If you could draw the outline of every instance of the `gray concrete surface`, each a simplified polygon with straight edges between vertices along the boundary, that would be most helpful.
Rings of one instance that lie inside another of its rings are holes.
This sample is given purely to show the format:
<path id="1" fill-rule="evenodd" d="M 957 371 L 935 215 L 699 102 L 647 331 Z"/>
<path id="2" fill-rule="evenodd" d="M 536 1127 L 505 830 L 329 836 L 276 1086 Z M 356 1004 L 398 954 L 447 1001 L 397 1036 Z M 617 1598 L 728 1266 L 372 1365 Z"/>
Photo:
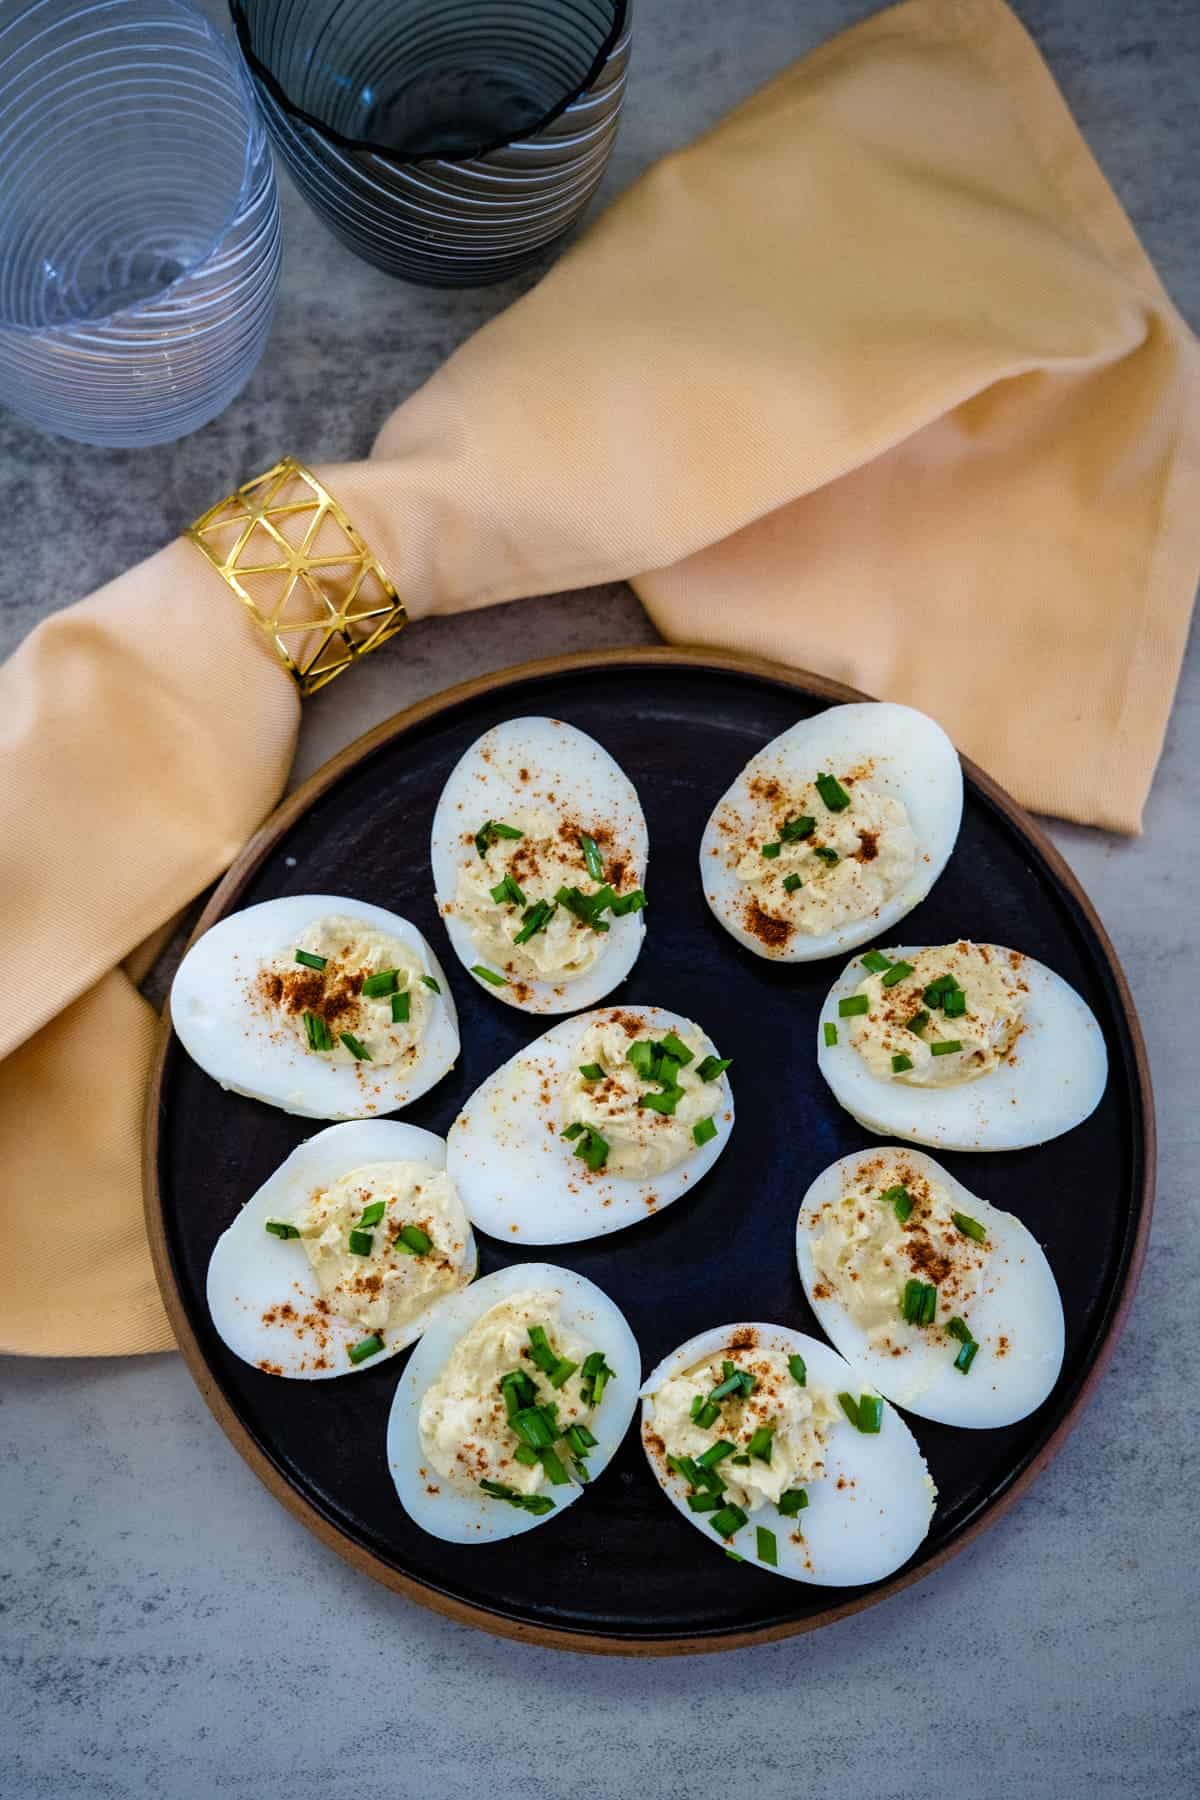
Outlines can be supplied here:
<path id="1" fill-rule="evenodd" d="M 1200 980 L 1196 922 L 1200 659 L 1193 648 L 1142 841 L 1054 830 L 1113 932 L 1141 1009 L 1157 1079 L 1163 1149 L 1159 1206 L 1148 1265 L 1128 1332 L 1083 1425 L 1025 1502 L 969 1551 L 900 1600 L 811 1638 L 716 1658 L 659 1664 L 596 1662 L 492 1641 L 390 1597 L 321 1549 L 259 1486 L 208 1415 L 179 1360 L 6 1364 L 0 1374 L 0 1788 L 2 1798 L 354 1800 L 365 1794 L 500 1800 L 631 1800 L 631 1796 L 910 1797 L 1166 1800 L 1200 1791 L 1195 1524 L 1200 1429 L 1191 1352 L 1200 1267 L 1193 1198 L 1200 1152 L 1190 1000 Z M 235 472 L 255 469 L 287 445 L 322 461 L 363 452 L 384 409 L 518 288 L 440 296 L 397 286 L 340 252 L 289 192 L 284 295 L 268 360 L 228 414 L 185 444 L 141 455 L 93 455 L 0 418 L 5 554 L 0 570 L 0 652 L 46 611 L 90 589 L 166 538 Z M 1085 130 L 1185 313 L 1200 322 L 1200 13 L 1195 0 L 1019 0 Z M 791 58 L 870 6 L 851 0 L 640 1 L 633 92 L 606 190 L 612 193 Z M 298 772 L 414 696 L 527 654 L 650 639 L 633 595 L 616 589 L 580 599 L 537 600 L 464 621 L 430 622 L 307 711 Z"/>

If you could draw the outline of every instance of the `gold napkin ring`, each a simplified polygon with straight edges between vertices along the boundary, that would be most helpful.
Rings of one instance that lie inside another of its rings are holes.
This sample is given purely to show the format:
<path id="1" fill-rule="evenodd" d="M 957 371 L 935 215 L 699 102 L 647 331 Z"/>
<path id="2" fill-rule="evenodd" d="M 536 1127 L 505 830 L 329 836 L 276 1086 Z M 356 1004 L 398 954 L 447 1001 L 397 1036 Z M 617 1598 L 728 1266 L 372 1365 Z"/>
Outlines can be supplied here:
<path id="1" fill-rule="evenodd" d="M 390 579 L 344 511 L 316 476 L 295 458 L 288 457 L 236 489 L 195 521 L 185 533 L 240 599 L 304 695 L 312 694 L 401 630 L 408 621 L 406 609 Z"/>

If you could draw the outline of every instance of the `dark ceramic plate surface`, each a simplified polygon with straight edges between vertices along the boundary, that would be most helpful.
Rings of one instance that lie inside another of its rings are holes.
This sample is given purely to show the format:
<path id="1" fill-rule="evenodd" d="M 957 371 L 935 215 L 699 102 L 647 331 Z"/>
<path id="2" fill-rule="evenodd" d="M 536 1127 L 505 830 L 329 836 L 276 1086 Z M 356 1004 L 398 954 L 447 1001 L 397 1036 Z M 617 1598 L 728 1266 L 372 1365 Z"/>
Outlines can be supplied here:
<path id="1" fill-rule="evenodd" d="M 1067 1354 L 1058 1387 L 1034 1416 L 1010 1428 L 972 1433 L 911 1419 L 941 1495 L 927 1542 L 905 1571 L 863 1590 L 803 1586 L 726 1559 L 667 1504 L 645 1463 L 635 1428 L 590 1494 L 532 1534 L 488 1546 L 459 1548 L 422 1533 L 402 1512 L 385 1463 L 384 1423 L 404 1358 L 332 1383 L 291 1382 L 256 1371 L 229 1354 L 211 1326 L 203 1296 L 214 1241 L 259 1184 L 317 1125 L 220 1089 L 165 1030 L 148 1131 L 147 1212 L 161 1283 L 185 1354 L 214 1412 L 257 1472 L 329 1544 L 370 1573 L 427 1604 L 493 1630 L 581 1648 L 653 1652 L 710 1649 L 806 1629 L 880 1598 L 952 1553 L 1031 1480 L 1069 1430 L 1112 1345 L 1133 1291 L 1150 1215 L 1153 1119 L 1140 1033 L 1118 965 L 1091 908 L 1049 843 L 995 784 L 968 767 L 962 833 L 945 874 L 902 928 L 905 941 L 939 943 L 964 935 L 1021 948 L 1054 968 L 1086 998 L 1104 1029 L 1111 1063 L 1107 1093 L 1089 1121 L 1046 1147 L 999 1155 L 945 1155 L 966 1186 L 1021 1217 L 1044 1245 L 1064 1296 Z M 838 963 L 772 966 L 738 947 L 708 913 L 697 874 L 698 840 L 712 805 L 743 764 L 771 736 L 850 691 L 783 668 L 705 653 L 653 651 L 561 660 L 491 677 L 414 708 L 334 760 L 272 818 L 218 888 L 200 923 L 273 897 L 321 890 L 360 898 L 410 917 L 434 944 L 452 981 L 464 1040 L 457 1068 L 403 1116 L 443 1135 L 476 1085 L 551 1023 L 492 1001 L 457 964 L 436 915 L 428 864 L 429 822 L 443 783 L 464 749 L 495 722 L 529 712 L 559 716 L 598 738 L 637 784 L 650 828 L 648 935 L 638 965 L 609 999 L 658 1004 L 698 1018 L 733 1065 L 738 1121 L 730 1147 L 697 1191 L 647 1222 L 589 1243 L 519 1251 L 481 1235 L 481 1273 L 524 1259 L 558 1261 L 594 1280 L 620 1304 L 641 1346 L 645 1369 L 700 1328 L 747 1318 L 783 1322 L 820 1336 L 794 1269 L 793 1234 L 798 1200 L 821 1167 L 873 1141 L 834 1101 L 816 1070 L 814 1021 Z"/>

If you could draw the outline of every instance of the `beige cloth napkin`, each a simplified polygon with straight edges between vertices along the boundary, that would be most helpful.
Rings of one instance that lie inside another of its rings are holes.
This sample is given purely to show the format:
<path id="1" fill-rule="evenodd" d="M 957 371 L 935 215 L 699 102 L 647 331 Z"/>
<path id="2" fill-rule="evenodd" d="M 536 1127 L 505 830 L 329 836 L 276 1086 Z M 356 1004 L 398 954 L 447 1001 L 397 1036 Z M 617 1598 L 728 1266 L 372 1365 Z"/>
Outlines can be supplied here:
<path id="1" fill-rule="evenodd" d="M 1030 806 L 1135 832 L 1174 691 L 1200 559 L 1199 357 L 1027 36 L 1000 0 L 908 0 L 821 48 L 635 186 L 525 298 L 479 333 L 387 421 L 369 462 L 321 471 L 418 616 L 629 577 L 668 637 L 762 651 L 923 707 Z M 141 1233 L 138 1163 L 152 1017 L 119 964 L 217 875 L 278 796 L 292 755 L 298 699 L 227 589 L 192 547 L 180 542 L 38 629 L 0 674 L 0 912 L 21 956 L 0 1019 L 0 1138 L 4 1153 L 0 1347 L 28 1352 L 107 1353 L 163 1348 L 170 1342 Z"/>

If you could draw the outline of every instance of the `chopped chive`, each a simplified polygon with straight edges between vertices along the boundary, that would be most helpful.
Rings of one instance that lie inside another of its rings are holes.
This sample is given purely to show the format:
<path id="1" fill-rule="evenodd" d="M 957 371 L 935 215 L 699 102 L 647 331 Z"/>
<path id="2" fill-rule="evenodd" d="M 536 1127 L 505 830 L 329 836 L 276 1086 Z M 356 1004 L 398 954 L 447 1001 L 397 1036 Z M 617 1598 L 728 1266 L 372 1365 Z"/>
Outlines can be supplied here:
<path id="1" fill-rule="evenodd" d="M 602 1079 L 605 1073 L 603 1067 L 596 1062 L 579 1066 L 579 1072 L 586 1081 L 592 1082 Z"/>
<path id="2" fill-rule="evenodd" d="M 295 962 L 314 970 L 321 971 L 326 968 L 328 958 L 297 948 L 295 952 Z"/>
<path id="3" fill-rule="evenodd" d="M 517 1508 L 524 1510 L 536 1515 L 543 1515 L 554 1508 L 555 1503 L 549 1496 L 536 1494 L 523 1495 L 505 1484 L 487 1479 L 481 1479 L 478 1485 L 486 1493 L 492 1497 L 503 1500 Z"/>
<path id="4" fill-rule="evenodd" d="M 441 987 L 436 978 L 428 974 L 424 974 L 420 976 L 421 983 L 436 994 L 441 994 Z"/>
<path id="5" fill-rule="evenodd" d="M 426 1255 L 433 1247 L 433 1239 L 417 1225 L 404 1225 L 398 1234 L 393 1247 L 399 1250 L 416 1255 Z"/>
<path id="6" fill-rule="evenodd" d="M 830 1021 L 826 1021 L 823 1026 L 824 1041 L 825 1047 L 835 1047 L 838 1043 L 838 1034 L 837 1025 Z"/>
<path id="7" fill-rule="evenodd" d="M 604 866 L 599 850 L 594 838 L 587 834 L 581 834 L 579 841 L 583 853 L 588 874 L 594 881 L 603 881 L 604 875 Z"/>
<path id="8" fill-rule="evenodd" d="M 844 1018 L 858 1016 L 867 1014 L 870 1009 L 870 997 L 864 994 L 854 994 L 840 999 L 838 1005 L 839 1016 Z"/>
<path id="9" fill-rule="evenodd" d="M 728 1504 L 712 1515 L 709 1522 L 713 1529 L 723 1538 L 730 1538 L 743 1526 L 747 1523 L 747 1515 L 738 1505 Z"/>
<path id="10" fill-rule="evenodd" d="M 640 1096 L 637 1103 L 639 1107 L 649 1109 L 666 1116 L 673 1116 L 678 1102 L 683 1096 L 683 1090 L 678 1087 L 672 1087 L 661 1093 L 645 1093 Z"/>
<path id="11" fill-rule="evenodd" d="M 750 1457 L 746 1454 L 738 1454 L 733 1456 L 729 1459 L 732 1464 L 742 1466 L 748 1466 L 750 1462 Z"/>
<path id="12" fill-rule="evenodd" d="M 788 1368 L 793 1379 L 800 1387 L 805 1387 L 807 1378 L 805 1359 L 797 1353 L 788 1356 Z"/>
<path id="13" fill-rule="evenodd" d="M 745 1559 L 739 1554 L 726 1546 L 724 1553 L 728 1559 L 738 1563 L 743 1563 Z"/>
<path id="14" fill-rule="evenodd" d="M 697 1393 L 693 1398 L 690 1409 L 691 1420 L 701 1429 L 707 1429 L 717 1422 L 720 1415 L 719 1405 Z"/>
<path id="15" fill-rule="evenodd" d="M 918 1036 L 922 1034 L 929 1022 L 929 1012 L 925 1010 L 918 1010 L 907 1022 L 907 1029 Z"/>
<path id="16" fill-rule="evenodd" d="M 348 1348 L 348 1355 L 351 1362 L 357 1364 L 379 1353 L 384 1347 L 384 1341 L 381 1335 L 377 1333 L 371 1333 Z"/>
<path id="17" fill-rule="evenodd" d="M 755 1430 L 746 1446 L 747 1452 L 751 1457 L 769 1464 L 771 1462 L 774 1436 L 774 1426 L 764 1425 Z"/>
<path id="18" fill-rule="evenodd" d="M 953 1366 L 965 1375 L 969 1371 L 979 1347 L 965 1321 L 958 1315 L 946 1322 L 945 1331 L 960 1342 L 960 1347 Z"/>
<path id="19" fill-rule="evenodd" d="M 828 865 L 832 866 L 840 860 L 838 853 L 830 847 L 824 846 L 813 846 L 813 854 Z"/>
<path id="20" fill-rule="evenodd" d="M 967 997 L 965 991 L 959 987 L 946 993 L 943 1002 L 943 1010 L 946 1018 L 964 1016 L 967 1009 Z"/>
<path id="21" fill-rule="evenodd" d="M 714 1469 L 718 1463 L 734 1452 L 736 1446 L 728 1440 L 719 1439 L 695 1459 L 698 1467 L 703 1469 L 710 1470 Z"/>
<path id="22" fill-rule="evenodd" d="M 528 1327 L 527 1332 L 530 1345 L 529 1358 L 544 1374 L 553 1371 L 558 1362 L 558 1356 L 549 1343 L 545 1328 L 539 1324 Z"/>
<path id="23" fill-rule="evenodd" d="M 566 1139 L 575 1139 L 582 1135 L 586 1128 L 581 1122 L 575 1121 L 562 1131 L 561 1136 Z"/>
<path id="24" fill-rule="evenodd" d="M 696 1073 L 700 1080 L 706 1082 L 715 1082 L 732 1064 L 732 1058 L 720 1058 L 713 1055 L 707 1055 L 697 1066 Z"/>
<path id="25" fill-rule="evenodd" d="M 838 812 L 846 810 L 851 805 L 850 796 L 834 776 L 821 772 L 816 777 L 816 785 L 822 800 L 830 811 Z"/>
<path id="26" fill-rule="evenodd" d="M 595 1351 L 589 1354 L 583 1364 L 580 1381 L 582 1398 L 587 1405 L 593 1408 L 598 1407 L 608 1381 L 613 1378 L 613 1373 L 606 1363 L 603 1352 Z"/>
<path id="27" fill-rule="evenodd" d="M 934 1042 L 930 1046 L 932 1056 L 942 1056 L 962 1051 L 963 1047 L 962 1042 L 956 1038 Z"/>
<path id="28" fill-rule="evenodd" d="M 615 916 L 625 916 L 645 909 L 647 903 L 645 893 L 640 887 L 625 895 L 616 897 L 611 903 L 611 910 Z"/>
<path id="29" fill-rule="evenodd" d="M 552 1447 L 555 1434 L 547 1421 L 541 1408 L 533 1405 L 518 1410 L 509 1421 L 512 1429 L 522 1441 L 538 1452 Z"/>
<path id="30" fill-rule="evenodd" d="M 307 1041 L 310 1049 L 317 1051 L 327 1051 L 333 1049 L 333 1040 L 326 1022 L 324 1018 L 310 1011 L 304 1011 L 303 1018 Z"/>
<path id="31" fill-rule="evenodd" d="M 798 873 L 793 872 L 785 876 L 782 884 L 785 891 L 789 892 L 794 892 L 798 890 L 802 887 L 802 880 Z"/>
<path id="32" fill-rule="evenodd" d="M 893 1073 L 898 1074 L 912 1070 L 914 1065 L 911 1058 L 903 1053 L 896 1053 L 891 1056 L 891 1066 Z"/>
<path id="33" fill-rule="evenodd" d="M 937 1287 L 932 1284 L 925 1284 L 922 1300 L 922 1308 L 919 1323 L 923 1326 L 933 1324 L 936 1318 L 937 1298 Z"/>
<path id="34" fill-rule="evenodd" d="M 580 1159 L 591 1172 L 598 1172 L 606 1163 L 610 1148 L 608 1141 L 592 1127 L 584 1126 L 578 1135 L 570 1127 L 563 1136 L 578 1136 L 574 1154 Z"/>
<path id="35" fill-rule="evenodd" d="M 705 1491 L 700 1491 L 687 1495 L 687 1504 L 692 1511 L 697 1513 L 714 1512 L 722 1506 L 722 1495 Z"/>
<path id="36" fill-rule="evenodd" d="M 551 1448 L 547 1448 L 541 1451 L 539 1459 L 546 1474 L 552 1485 L 566 1485 L 569 1481 L 569 1477 L 563 1464 L 555 1451 Z"/>
<path id="37" fill-rule="evenodd" d="M 361 1061 L 372 1060 L 371 1053 L 359 1039 L 349 1032 L 341 1032 L 340 1041 L 356 1060 Z"/>
<path id="38" fill-rule="evenodd" d="M 371 1254 L 374 1240 L 372 1232 L 357 1229 L 353 1229 L 349 1232 L 348 1241 L 348 1248 L 352 1254 L 366 1256 Z"/>
<path id="39" fill-rule="evenodd" d="M 398 971 L 393 968 L 373 973 L 364 980 L 361 992 L 364 997 L 372 998 L 395 993 L 398 983 Z"/>
<path id="40" fill-rule="evenodd" d="M 410 995 L 407 991 L 392 993 L 391 998 L 391 1017 L 393 1023 L 408 1023 L 411 1015 L 411 1000 Z"/>
<path id="41" fill-rule="evenodd" d="M 374 1201 L 366 1206 L 358 1222 L 360 1227 L 370 1227 L 376 1225 L 383 1219 L 386 1209 L 384 1201 Z"/>
<path id="42" fill-rule="evenodd" d="M 487 821 L 475 835 L 474 843 L 480 857 L 485 858 L 489 847 L 499 839 L 520 840 L 524 834 L 519 830 L 501 822 Z"/>
<path id="43" fill-rule="evenodd" d="M 501 881 L 494 887 L 490 889 L 491 898 L 498 904 L 510 904 L 520 907 L 526 906 L 526 896 L 510 872 L 506 872 Z"/>
<path id="44" fill-rule="evenodd" d="M 710 1116 L 699 1121 L 694 1124 L 692 1133 L 694 1141 L 697 1146 L 702 1146 L 716 1138 L 719 1132 L 713 1117 Z"/>
<path id="45" fill-rule="evenodd" d="M 892 1205 L 900 1222 L 905 1223 L 912 1213 L 914 1202 L 904 1185 L 895 1185 L 882 1192 L 879 1197 L 882 1203 Z"/>
<path id="46" fill-rule="evenodd" d="M 585 895 L 576 887 L 561 886 L 555 896 L 556 901 L 596 932 L 608 932 L 609 926 L 599 915 L 617 899 L 611 886 L 606 885 L 592 895 Z"/>
<path id="47" fill-rule="evenodd" d="M 669 1030 L 661 1040 L 662 1048 L 681 1066 L 685 1066 L 694 1060 L 694 1054 L 684 1043 L 673 1030 Z"/>
<path id="48" fill-rule="evenodd" d="M 857 1428 L 859 1419 L 858 1404 L 848 1392 L 841 1392 L 837 1397 L 842 1409 L 850 1423 Z"/>
<path id="49" fill-rule="evenodd" d="M 577 1362 L 564 1358 L 558 1360 L 554 1368 L 547 1374 L 550 1385 L 557 1390 L 561 1388 L 579 1366 Z"/>
<path id="50" fill-rule="evenodd" d="M 954 1367 L 965 1375 L 970 1369 L 979 1347 L 977 1343 L 973 1341 L 962 1345 L 954 1362 Z"/>
<path id="51" fill-rule="evenodd" d="M 986 1229 L 981 1223 L 972 1217 L 963 1213 L 955 1211 L 951 1213 L 953 1222 L 960 1233 L 977 1242 L 986 1242 Z"/>
<path id="52" fill-rule="evenodd" d="M 733 1394 L 742 1392 L 739 1373 L 735 1372 L 726 1376 L 711 1392 L 708 1397 L 710 1402 L 717 1402 L 723 1400 Z M 727 1367 L 732 1368 L 732 1364 Z"/>
<path id="53" fill-rule="evenodd" d="M 515 945 L 524 944 L 546 926 L 557 909 L 553 904 L 544 900 L 538 900 L 522 914 L 522 926 L 512 939 Z"/>
<path id="54" fill-rule="evenodd" d="M 525 1444 L 518 1444 L 513 1454 L 516 1461 L 526 1467 L 535 1467 L 539 1465 L 539 1458 L 537 1452 Z"/>
<path id="55" fill-rule="evenodd" d="M 575 1423 L 568 1427 L 563 1436 L 572 1454 L 581 1459 L 585 1458 L 588 1450 L 596 1446 L 598 1441 L 585 1424 Z"/>
<path id="56" fill-rule="evenodd" d="M 815 829 L 816 819 L 808 814 L 786 819 L 780 829 L 780 839 L 786 843 L 797 842 L 808 836 Z"/>
<path id="57" fill-rule="evenodd" d="M 265 1224 L 265 1230 L 272 1235 L 283 1240 L 298 1239 L 301 1235 L 298 1228 L 288 1222 L 269 1220 Z"/>
<path id="58" fill-rule="evenodd" d="M 877 951 L 871 950 L 861 958 L 862 965 L 873 973 L 882 973 L 892 966 L 889 958 Z"/>
<path id="59" fill-rule="evenodd" d="M 508 985 L 507 978 L 482 964 L 477 964 L 471 966 L 471 972 L 494 986 Z"/>
<path id="60" fill-rule="evenodd" d="M 947 1333 L 958 1341 L 964 1343 L 973 1341 L 969 1326 L 961 1316 L 955 1315 L 945 1322 L 944 1328 Z"/>
<path id="61" fill-rule="evenodd" d="M 654 1044 L 649 1040 L 641 1039 L 633 1042 L 628 1049 L 626 1059 L 643 1079 L 652 1079 L 655 1062 Z"/>
<path id="62" fill-rule="evenodd" d="M 878 1395 L 862 1394 L 858 1404 L 858 1430 L 865 1434 L 878 1434 L 881 1428 L 882 1416 L 882 1400 Z"/>
<path id="63" fill-rule="evenodd" d="M 922 994 L 922 999 L 925 1006 L 932 1008 L 942 1005 L 944 995 L 959 987 L 956 978 L 948 973 L 937 978 L 925 987 Z"/>
<path id="64" fill-rule="evenodd" d="M 804 1489 L 786 1490 L 781 1496 L 777 1504 L 777 1509 L 782 1516 L 787 1518 L 796 1517 L 801 1511 L 806 1509 L 809 1503 L 807 1494 Z"/>
<path id="65" fill-rule="evenodd" d="M 902 960 L 893 963 L 883 975 L 881 985 L 885 987 L 891 987 L 896 985 L 902 980 L 913 972 L 913 965 Z"/>
<path id="66" fill-rule="evenodd" d="M 762 857 L 769 860 L 773 860 L 779 857 L 782 847 L 780 842 L 776 842 L 764 843 L 761 847 L 761 853 Z"/>
<path id="67" fill-rule="evenodd" d="M 759 1560 L 771 1567 L 778 1567 L 776 1535 L 767 1527 L 759 1526 L 756 1529 L 756 1552 Z"/>

